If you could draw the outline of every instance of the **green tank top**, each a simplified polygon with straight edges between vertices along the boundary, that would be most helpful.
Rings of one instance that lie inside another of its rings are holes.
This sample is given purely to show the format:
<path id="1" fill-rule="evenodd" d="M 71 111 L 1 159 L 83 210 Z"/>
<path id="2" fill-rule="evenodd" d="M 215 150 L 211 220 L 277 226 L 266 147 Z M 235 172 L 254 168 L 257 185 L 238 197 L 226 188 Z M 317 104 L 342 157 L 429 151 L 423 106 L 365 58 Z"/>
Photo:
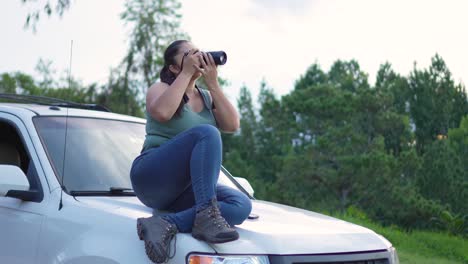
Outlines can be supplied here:
<path id="1" fill-rule="evenodd" d="M 203 99 L 204 107 L 202 111 L 198 113 L 191 110 L 187 104 L 184 105 L 180 117 L 174 115 L 169 121 L 162 123 L 152 118 L 150 114 L 145 109 L 146 123 L 146 136 L 141 153 L 150 148 L 159 146 L 181 132 L 200 124 L 209 124 L 217 127 L 216 121 L 212 112 L 212 104 L 207 90 L 197 88 Z"/>

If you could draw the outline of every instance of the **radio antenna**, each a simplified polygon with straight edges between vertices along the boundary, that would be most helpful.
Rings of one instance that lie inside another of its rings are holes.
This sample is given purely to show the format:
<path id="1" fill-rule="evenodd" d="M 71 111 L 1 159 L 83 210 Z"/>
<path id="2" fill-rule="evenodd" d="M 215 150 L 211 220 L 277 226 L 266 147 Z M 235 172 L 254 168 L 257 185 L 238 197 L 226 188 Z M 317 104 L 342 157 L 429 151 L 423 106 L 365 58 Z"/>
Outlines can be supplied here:
<path id="1" fill-rule="evenodd" d="M 65 186 L 64 185 L 65 167 L 66 161 L 65 163 L 67 140 L 68 119 L 68 113 L 69 107 L 66 107 L 67 110 L 65 122 L 65 133 L 64 146 L 63 159 L 61 180 L 60 185 L 61 189 L 59 206 L 58 210 L 60 211 L 62 209 L 63 205 L 63 194 Z M 71 40 L 70 51 L 69 69 L 68 76 L 68 86 L 70 92 L 71 86 L 71 76 L 72 64 L 73 40 Z"/>

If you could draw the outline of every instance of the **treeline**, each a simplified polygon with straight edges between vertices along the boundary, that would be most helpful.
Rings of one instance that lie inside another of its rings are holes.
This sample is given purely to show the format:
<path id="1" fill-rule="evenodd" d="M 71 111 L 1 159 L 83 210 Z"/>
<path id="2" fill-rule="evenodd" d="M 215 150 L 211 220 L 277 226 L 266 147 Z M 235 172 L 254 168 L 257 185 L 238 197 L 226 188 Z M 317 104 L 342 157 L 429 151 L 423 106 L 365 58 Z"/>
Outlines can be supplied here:
<path id="1" fill-rule="evenodd" d="M 224 164 L 234 175 L 247 178 L 253 185 L 258 198 L 323 212 L 338 213 L 355 206 L 365 212 L 371 218 L 385 225 L 395 224 L 407 228 L 444 229 L 454 234 L 467 236 L 468 218 L 468 104 L 465 86 L 456 83 L 442 58 L 436 54 L 427 70 L 415 68 L 408 76 L 402 76 L 395 72 L 388 63 L 381 65 L 374 85 L 369 84 L 367 74 L 361 70 L 357 61 L 336 61 L 327 73 L 314 63 L 297 81 L 293 90 L 279 99 L 265 82 L 261 84 L 258 100 L 259 109 L 255 109 L 251 94 L 247 87 L 242 87 L 238 100 L 238 106 L 241 116 L 241 131 L 233 136 L 224 136 Z"/>
<path id="2" fill-rule="evenodd" d="M 180 28 L 180 22 L 181 16 L 179 12 L 181 5 L 178 0 L 125 0 L 123 10 L 120 14 L 121 21 L 129 30 L 127 41 L 128 45 L 126 54 L 122 57 L 120 63 L 111 68 L 108 81 L 102 84 L 83 85 L 77 80 L 73 79 L 69 80 L 67 74 L 61 78 L 57 78 L 51 66 L 52 62 L 40 60 L 36 67 L 37 72 L 39 77 L 35 80 L 29 75 L 20 72 L 12 73 L 2 73 L 0 83 L 0 92 L 48 96 L 85 103 L 95 103 L 103 105 L 116 112 L 135 116 L 144 117 L 143 104 L 147 88 L 159 77 L 159 72 L 163 65 L 163 56 L 165 48 L 175 39 L 191 39 Z M 72 6 L 72 1 L 66 0 L 53 0 L 35 4 L 36 0 L 20 0 L 27 6 L 33 6 L 26 18 L 25 27 L 36 31 L 37 22 L 45 16 L 57 15 L 61 16 Z"/>
<path id="3" fill-rule="evenodd" d="M 402 76 L 395 72 L 388 63 L 381 65 L 374 86 L 370 85 L 366 73 L 362 71 L 356 61 L 336 61 L 327 73 L 314 63 L 297 81 L 294 90 L 278 99 L 266 83 L 261 83 L 257 110 L 254 105 L 250 91 L 246 86 L 241 89 L 237 102 L 241 118 L 241 129 L 235 134 L 223 134 L 224 150 L 224 166 L 235 175 L 247 178 L 254 186 L 256 197 L 321 212 L 339 213 L 351 208 L 358 208 L 371 218 L 385 225 L 398 225 L 405 228 L 443 229 L 455 234 L 466 236 L 468 224 L 468 103 L 465 87 L 455 82 L 442 58 L 436 55 L 427 69 L 415 69 L 407 76 Z M 123 74 L 113 73 L 106 84 L 82 85 L 78 80 L 63 78 L 60 82 L 51 73 L 50 64 L 40 61 L 37 68 L 40 77 L 36 79 L 24 73 L 4 73 L 0 75 L 0 93 L 10 93 L 49 96 L 78 102 L 102 104 L 115 112 L 143 117 L 144 101 L 143 89 L 132 89 Z"/>
<path id="4" fill-rule="evenodd" d="M 114 112 L 136 116 L 144 118 L 143 103 L 137 89 L 133 89 L 127 85 L 123 76 L 115 73 L 110 75 L 108 82 L 104 84 L 99 84 L 95 83 L 88 85 L 84 85 L 78 80 L 71 78 L 63 77 L 59 81 L 58 78 L 52 74 L 51 63 L 40 60 L 36 68 L 40 77 L 35 79 L 30 75 L 21 72 L 7 73 L 0 74 L 0 93 L 42 96 L 50 97 L 82 103 L 97 104 L 105 106 Z"/>

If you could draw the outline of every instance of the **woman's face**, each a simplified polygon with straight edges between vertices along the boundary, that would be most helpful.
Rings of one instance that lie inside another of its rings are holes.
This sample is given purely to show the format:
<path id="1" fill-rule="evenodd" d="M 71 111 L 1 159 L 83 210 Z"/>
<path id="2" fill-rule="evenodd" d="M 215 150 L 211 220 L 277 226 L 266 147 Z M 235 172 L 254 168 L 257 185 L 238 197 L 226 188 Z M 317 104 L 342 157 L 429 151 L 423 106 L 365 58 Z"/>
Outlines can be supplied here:
<path id="1" fill-rule="evenodd" d="M 179 74 L 182 69 L 182 60 L 185 53 L 192 50 L 199 50 L 197 47 L 190 42 L 185 42 L 180 45 L 178 53 L 174 58 L 174 59 L 176 63 L 175 68 L 174 66 L 176 72 L 173 72 L 177 75 Z M 192 76 L 192 80 L 197 79 L 203 75 L 199 72 L 197 72 Z"/>

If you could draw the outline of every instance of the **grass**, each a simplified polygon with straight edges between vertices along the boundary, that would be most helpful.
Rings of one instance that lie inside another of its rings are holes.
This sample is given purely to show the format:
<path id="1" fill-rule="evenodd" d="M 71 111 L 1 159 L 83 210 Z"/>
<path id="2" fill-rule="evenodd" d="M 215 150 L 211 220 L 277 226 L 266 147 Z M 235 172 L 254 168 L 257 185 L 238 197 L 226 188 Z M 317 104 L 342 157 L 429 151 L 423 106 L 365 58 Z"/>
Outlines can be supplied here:
<path id="1" fill-rule="evenodd" d="M 446 233 L 426 231 L 417 231 L 407 232 L 393 226 L 388 227 L 384 227 L 369 220 L 364 215 L 348 214 L 341 215 L 334 215 L 334 217 L 369 228 L 382 235 L 390 241 L 396 247 L 400 259 L 400 263 L 405 264 L 448 264 L 457 263 L 468 264 L 468 240 L 450 235 Z"/>

